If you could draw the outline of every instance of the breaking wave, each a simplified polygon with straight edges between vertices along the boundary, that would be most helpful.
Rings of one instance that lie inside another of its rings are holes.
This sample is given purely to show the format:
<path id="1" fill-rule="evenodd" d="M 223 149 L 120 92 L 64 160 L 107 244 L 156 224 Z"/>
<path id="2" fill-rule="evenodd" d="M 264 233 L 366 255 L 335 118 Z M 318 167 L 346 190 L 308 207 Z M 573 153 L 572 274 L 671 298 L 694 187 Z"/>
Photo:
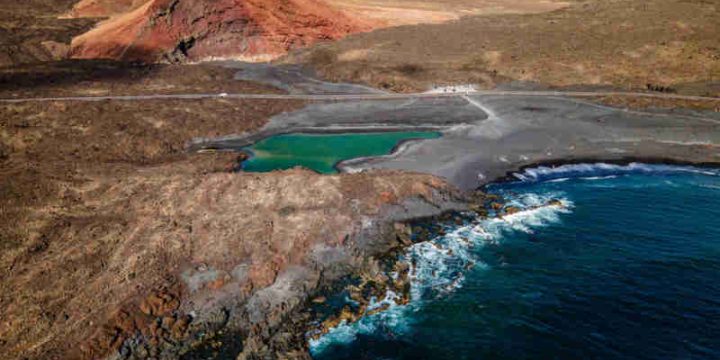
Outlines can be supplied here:
<path id="1" fill-rule="evenodd" d="M 495 218 L 476 218 L 472 223 L 462 226 L 445 226 L 445 233 L 430 240 L 412 245 L 399 260 L 407 263 L 410 269 L 409 279 L 411 284 L 410 301 L 407 305 L 397 305 L 393 300 L 397 295 L 389 291 L 383 300 L 372 299 L 369 310 L 382 306 L 388 306 L 387 310 L 364 317 L 354 323 L 342 323 L 321 337 L 309 341 L 311 353 L 315 356 L 322 353 L 331 346 L 351 343 L 360 336 L 382 333 L 389 337 L 401 336 L 411 328 L 413 320 L 412 314 L 421 310 L 425 303 L 451 293 L 462 286 L 468 271 L 481 271 L 489 266 L 480 261 L 474 249 L 486 245 L 500 242 L 505 235 L 512 232 L 532 233 L 537 229 L 560 221 L 560 215 L 571 211 L 574 204 L 561 193 L 550 193 L 542 195 L 524 194 L 508 200 L 508 205 L 523 209 L 514 214 Z M 550 200 L 559 200 L 563 205 L 547 205 Z"/>
<path id="2" fill-rule="evenodd" d="M 718 233 L 717 226 L 720 179 L 719 169 L 684 166 L 638 164 L 618 165 L 599 163 L 527 169 L 516 174 L 517 181 L 489 185 L 486 190 L 503 198 L 503 210 L 459 225 L 446 225 L 437 237 L 408 247 L 399 260 L 409 265 L 410 301 L 405 305 L 396 305 L 390 292 L 382 299 L 372 301 L 374 307 L 388 305 L 387 311 L 364 317 L 354 324 L 343 323 L 309 345 L 315 359 L 392 358 L 521 358 L 532 352 L 540 357 L 572 358 L 580 348 L 597 358 L 629 357 L 667 358 L 680 357 L 715 358 L 720 351 L 711 334 L 717 333 L 717 325 L 705 321 L 718 311 L 717 269 Z M 639 333 L 638 329 L 673 329 L 665 332 Z M 568 347 L 570 340 L 578 345 Z"/>
<path id="3" fill-rule="evenodd" d="M 577 178 L 589 180 L 600 180 L 612 177 L 635 174 L 656 174 L 660 175 L 667 174 L 690 173 L 713 176 L 720 176 L 720 171 L 713 169 L 708 169 L 689 166 L 663 165 L 655 164 L 633 163 L 622 165 L 603 163 L 595 163 L 591 164 L 570 164 L 552 167 L 544 166 L 529 168 L 513 174 L 515 178 L 522 182 L 540 182 L 553 181 L 560 182 L 572 178 Z"/>

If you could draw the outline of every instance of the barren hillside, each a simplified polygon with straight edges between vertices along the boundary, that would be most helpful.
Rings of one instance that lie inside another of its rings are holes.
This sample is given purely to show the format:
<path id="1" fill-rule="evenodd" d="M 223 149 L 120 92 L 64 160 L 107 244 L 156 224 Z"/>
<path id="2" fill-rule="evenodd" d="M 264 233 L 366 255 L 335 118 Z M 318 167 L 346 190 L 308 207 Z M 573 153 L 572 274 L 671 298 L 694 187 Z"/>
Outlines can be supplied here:
<path id="1" fill-rule="evenodd" d="M 153 0 L 134 7 L 130 3 L 125 9 L 130 11 L 113 16 L 92 30 L 73 40 L 70 56 L 74 58 L 105 58 L 122 60 L 165 61 L 174 62 L 229 57 L 248 60 L 265 60 L 274 58 L 291 49 L 302 47 L 321 40 L 335 40 L 352 33 L 370 29 L 363 22 L 351 18 L 318 0 L 266 1 L 240 1 L 236 0 L 206 1 Z M 107 14 L 112 15 L 117 10 L 107 9 Z M 82 13 L 82 9 L 75 9 Z"/>
<path id="2" fill-rule="evenodd" d="M 91 29 L 97 20 L 90 19 L 60 19 L 61 15 L 71 8 L 75 0 L 31 0 L 27 1 L 0 1 L 0 67 L 24 63 L 30 63 L 55 60 L 67 57 L 69 45 L 73 37 L 81 34 Z"/>
<path id="3" fill-rule="evenodd" d="M 660 0 L 644 1 L 614 0 L 577 2 L 569 7 L 541 14 L 471 16 L 447 23 L 398 27 L 358 35 L 330 44 L 324 44 L 293 54 L 287 60 L 315 66 L 329 79 L 358 82 L 398 91 L 425 90 L 434 84 L 475 83 L 487 88 L 513 80 L 531 81 L 553 86 L 585 85 L 645 89 L 649 83 L 653 87 L 699 94 L 717 93 L 717 84 L 720 80 L 720 21 L 720 2 L 695 0 Z"/>
<path id="4" fill-rule="evenodd" d="M 0 65 L 73 58 L 86 59 L 140 60 L 146 62 L 183 62 L 214 58 L 229 58 L 253 61 L 273 60 L 289 51 L 317 43 L 340 39 L 352 34 L 366 32 L 374 29 L 412 24 L 440 23 L 459 19 L 464 16 L 495 14 L 521 14 L 546 12 L 567 6 L 567 2 L 551 0 L 538 1 L 524 0 L 443 0 L 439 1 L 417 0 L 376 0 L 372 1 L 338 0 L 245 1 L 233 0 L 210 1 L 166 0 L 55 0 L 43 3 L 35 1 L 0 5 L 6 20 L 0 23 L 0 29 L 5 35 L 6 53 L 0 53 Z"/>

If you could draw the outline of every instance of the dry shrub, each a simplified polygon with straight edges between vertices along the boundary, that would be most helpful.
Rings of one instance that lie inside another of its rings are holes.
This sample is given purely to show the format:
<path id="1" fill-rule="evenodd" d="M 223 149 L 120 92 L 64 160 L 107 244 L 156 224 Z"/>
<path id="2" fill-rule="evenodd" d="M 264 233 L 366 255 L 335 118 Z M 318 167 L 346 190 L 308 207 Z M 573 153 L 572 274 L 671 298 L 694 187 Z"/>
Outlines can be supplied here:
<path id="1" fill-rule="evenodd" d="M 312 65 L 317 66 L 326 66 L 332 64 L 336 62 L 338 57 L 336 52 L 326 47 L 320 47 L 315 49 L 310 53 L 309 57 L 309 61 Z"/>
<path id="2" fill-rule="evenodd" d="M 419 74 L 425 70 L 422 66 L 418 64 L 407 63 L 394 67 L 394 69 L 404 75 L 409 75 L 407 76 L 415 75 Z"/>

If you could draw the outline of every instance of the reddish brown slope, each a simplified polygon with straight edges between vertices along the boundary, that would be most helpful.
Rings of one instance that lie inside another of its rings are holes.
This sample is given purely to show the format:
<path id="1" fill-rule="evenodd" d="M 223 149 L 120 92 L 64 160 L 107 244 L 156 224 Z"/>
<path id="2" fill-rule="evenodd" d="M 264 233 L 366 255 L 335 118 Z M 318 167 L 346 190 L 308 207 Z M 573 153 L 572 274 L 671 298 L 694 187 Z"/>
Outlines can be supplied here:
<path id="1" fill-rule="evenodd" d="M 308 45 L 318 41 L 338 39 L 348 34 L 368 30 L 369 26 L 352 19 L 319 0 L 150 0 L 126 13 L 114 17 L 100 24 L 97 28 L 74 39 L 70 56 L 76 58 L 105 58 L 127 60 L 155 61 L 163 59 L 171 61 L 186 60 L 196 60 L 213 57 L 229 57 L 245 59 L 270 59 L 283 54 L 288 50 Z"/>

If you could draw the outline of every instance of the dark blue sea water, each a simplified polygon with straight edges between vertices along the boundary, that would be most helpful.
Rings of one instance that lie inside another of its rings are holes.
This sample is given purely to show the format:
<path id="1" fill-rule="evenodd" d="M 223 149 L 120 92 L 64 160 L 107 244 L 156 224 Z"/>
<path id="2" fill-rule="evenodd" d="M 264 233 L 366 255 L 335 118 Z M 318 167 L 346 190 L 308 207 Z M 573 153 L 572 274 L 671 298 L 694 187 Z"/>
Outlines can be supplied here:
<path id="1" fill-rule="evenodd" d="M 538 168 L 519 174 L 521 181 L 490 186 L 488 191 L 501 194 L 526 211 L 500 219 L 478 220 L 470 225 L 449 227 L 447 235 L 412 246 L 402 260 L 412 263 L 412 302 L 340 327 L 310 344 L 314 358 L 321 359 L 720 359 L 720 174 L 717 170 L 636 164 L 622 165 L 568 165 L 557 169 Z M 561 199 L 564 205 L 535 208 L 553 198 Z"/>

